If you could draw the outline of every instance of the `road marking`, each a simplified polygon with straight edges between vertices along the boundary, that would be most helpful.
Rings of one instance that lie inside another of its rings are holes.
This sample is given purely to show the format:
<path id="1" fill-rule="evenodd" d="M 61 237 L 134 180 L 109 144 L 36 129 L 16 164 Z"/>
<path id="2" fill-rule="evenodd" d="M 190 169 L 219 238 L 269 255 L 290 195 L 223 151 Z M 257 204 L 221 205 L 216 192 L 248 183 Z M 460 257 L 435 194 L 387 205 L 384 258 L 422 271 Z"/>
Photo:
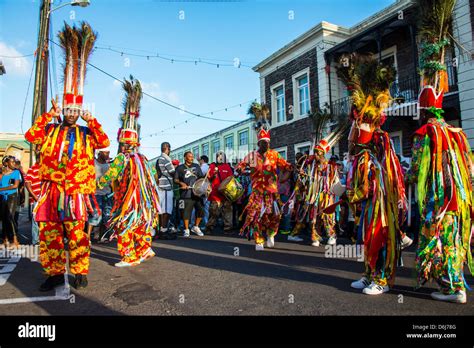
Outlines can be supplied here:
<path id="1" fill-rule="evenodd" d="M 53 296 L 26 297 L 21 298 L 5 299 L 0 299 L 0 305 L 4 304 L 27 303 L 44 301 L 61 300 L 70 300 L 72 304 L 74 300 L 74 294 L 71 294 L 69 284 L 67 280 L 67 274 L 65 274 L 65 286 L 60 286 L 55 288 L 55 295 Z"/>
<path id="2" fill-rule="evenodd" d="M 21 257 L 17 256 L 8 258 L 2 257 L 6 255 L 4 253 L 0 253 L 0 263 L 7 261 L 7 263 L 5 264 L 0 264 L 0 287 L 1 286 L 5 285 L 8 279 L 17 265 Z"/>
<path id="3" fill-rule="evenodd" d="M 72 303 L 76 302 L 75 301 L 75 295 L 70 293 L 70 286 L 68 280 L 68 276 L 67 267 L 64 276 L 65 285 L 59 286 L 55 288 L 55 296 L 24 297 L 20 298 L 4 299 L 0 299 L 0 305 L 4 304 L 27 303 L 44 301 L 63 300 L 68 300 Z M 7 258 L 2 250 L 0 253 L 0 286 L 5 285 L 8 279 L 19 262 L 22 256 L 15 256 Z M 67 263 L 68 265 L 68 253 L 66 253 Z M 5 262 L 6 260 L 7 264 L 1 264 Z"/>

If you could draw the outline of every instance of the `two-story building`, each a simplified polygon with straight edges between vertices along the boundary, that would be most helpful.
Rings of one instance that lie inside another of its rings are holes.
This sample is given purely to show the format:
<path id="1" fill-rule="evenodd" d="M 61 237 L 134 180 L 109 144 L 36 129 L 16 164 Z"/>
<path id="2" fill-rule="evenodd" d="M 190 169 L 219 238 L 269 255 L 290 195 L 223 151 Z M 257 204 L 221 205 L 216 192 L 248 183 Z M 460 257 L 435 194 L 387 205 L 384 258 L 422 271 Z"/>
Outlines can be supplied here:
<path id="1" fill-rule="evenodd" d="M 329 91 L 324 52 L 328 49 L 345 40 L 348 34 L 348 29 L 326 22 L 322 22 L 317 25 L 268 57 L 255 66 L 253 70 L 260 73 L 261 101 L 269 106 L 271 111 L 271 147 L 279 151 L 281 155 L 289 161 L 293 161 L 297 152 L 305 153 L 310 150 L 313 128 L 309 114 L 329 101 Z"/>
<path id="2" fill-rule="evenodd" d="M 325 22 L 320 23 L 255 66 L 254 70 L 260 74 L 261 100 L 269 105 L 271 112 L 271 146 L 276 149 L 289 160 L 293 162 L 295 153 L 309 150 L 313 134 L 312 123 L 308 115 L 318 108 L 323 109 L 327 104 L 335 116 L 348 115 L 351 102 L 345 87 L 336 75 L 336 69 L 341 56 L 353 52 L 373 54 L 381 61 L 394 65 L 397 71 L 396 81 L 391 87 L 392 97 L 396 98 L 397 103 L 387 110 L 388 117 L 384 127 L 390 134 L 396 150 L 400 156 L 410 157 L 411 140 L 414 131 L 418 126 L 416 101 L 419 93 L 420 79 L 418 73 L 418 58 L 419 44 L 417 34 L 417 22 L 423 14 L 419 12 L 415 1 L 407 0 L 399 0 L 350 28 L 346 28 Z M 444 99 L 445 118 L 452 124 L 463 127 L 474 146 L 474 80 L 473 45 L 473 6 L 470 0 L 458 0 L 455 7 L 453 37 L 457 44 L 449 50 L 446 58 L 449 80 L 449 90 Z M 331 151 L 341 157 L 347 148 L 347 142 L 345 138 Z"/>

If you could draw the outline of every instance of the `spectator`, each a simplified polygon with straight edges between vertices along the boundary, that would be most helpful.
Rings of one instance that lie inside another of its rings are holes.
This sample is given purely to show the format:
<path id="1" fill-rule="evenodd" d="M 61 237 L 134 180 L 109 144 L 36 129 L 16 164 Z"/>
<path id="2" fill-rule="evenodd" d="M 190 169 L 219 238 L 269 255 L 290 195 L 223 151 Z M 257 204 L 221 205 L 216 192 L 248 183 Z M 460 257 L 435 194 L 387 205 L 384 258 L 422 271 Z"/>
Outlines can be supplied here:
<path id="1" fill-rule="evenodd" d="M 194 158 L 192 152 L 188 151 L 184 154 L 185 162 L 177 167 L 175 173 L 174 181 L 180 185 L 180 195 L 179 206 L 183 213 L 184 231 L 184 237 L 190 237 L 189 222 L 194 208 L 196 211 L 196 217 L 195 224 L 192 229 L 192 232 L 200 236 L 204 235 L 198 226 L 204 215 L 203 201 L 201 197 L 194 195 L 192 188 L 197 179 L 204 177 L 202 172 L 200 166 L 193 162 Z"/>
<path id="2" fill-rule="evenodd" d="M 294 173 L 289 171 L 285 171 L 279 170 L 278 177 L 278 189 L 280 196 L 280 198 L 283 204 L 287 203 L 290 197 L 292 190 L 292 178 Z M 285 207 L 282 212 L 282 217 L 280 225 L 280 230 L 281 234 L 289 235 L 287 236 L 288 241 L 299 242 L 304 240 L 296 234 L 290 234 L 291 230 L 291 216 L 289 207 Z"/>
<path id="3" fill-rule="evenodd" d="M 209 169 L 209 163 L 208 165 L 209 160 L 208 156 L 204 155 L 203 155 L 199 158 L 199 162 L 200 166 L 203 176 L 205 176 L 207 173 Z"/>
<path id="4" fill-rule="evenodd" d="M 38 201 L 41 194 L 41 181 L 39 175 L 39 153 L 35 153 L 36 157 L 36 161 L 34 165 L 29 168 L 27 173 L 25 177 L 25 186 L 30 196 L 29 203 L 33 212 L 31 231 L 32 236 L 31 241 L 32 245 L 39 245 L 39 228 L 38 224 L 35 219 L 35 215 L 34 211 Z"/>
<path id="5" fill-rule="evenodd" d="M 1 200 L 0 205 L 0 214 L 2 221 L 2 235 L 3 243 L 7 248 L 12 242 L 16 248 L 19 245 L 17 234 L 17 226 L 15 223 L 15 214 L 18 203 L 18 189 L 22 180 L 21 173 L 16 168 L 15 158 L 12 156 L 5 156 L 2 161 L 3 166 L 2 177 L 0 183 L 0 196 Z"/>
<path id="6" fill-rule="evenodd" d="M 170 152 L 170 144 L 164 141 L 161 145 L 161 153 L 156 162 L 156 169 L 159 180 L 158 181 L 158 191 L 161 211 L 160 214 L 160 230 L 158 234 L 158 238 L 167 240 L 170 239 L 176 239 L 176 230 L 173 226 L 168 232 L 169 224 L 169 219 L 173 212 L 174 201 L 173 200 L 173 178 L 175 173 L 175 169 L 169 156 Z"/>
<path id="7" fill-rule="evenodd" d="M 178 205 L 180 194 L 180 187 L 173 179 L 173 210 L 172 215 L 170 221 L 170 225 L 174 226 L 172 228 L 176 231 L 180 228 L 181 220 L 180 216 L 179 203 Z M 175 159 L 171 161 L 175 171 L 176 171 L 176 168 L 180 165 L 179 160 Z"/>
<path id="8" fill-rule="evenodd" d="M 232 234 L 232 203 L 219 192 L 218 189 L 223 180 L 233 175 L 233 170 L 229 163 L 227 163 L 225 154 L 222 150 L 216 153 L 216 162 L 210 165 L 208 177 L 212 186 L 212 191 L 208 198 L 210 203 L 209 210 L 209 218 L 206 227 L 206 233 L 211 234 L 217 222 L 218 218 L 222 215 L 224 222 L 224 234 Z"/>
<path id="9" fill-rule="evenodd" d="M 203 176 L 206 176 L 208 172 L 209 168 L 209 163 L 208 165 L 209 160 L 208 156 L 204 155 L 202 155 L 199 160 L 200 165 Z M 207 198 L 203 198 L 204 214 L 202 221 L 203 221 L 204 226 L 206 226 L 208 222 L 209 212 L 209 204 L 210 204 Z M 194 221 L 194 216 L 193 219 Z"/>
<path id="10" fill-rule="evenodd" d="M 25 176 L 26 176 L 22 168 L 21 161 L 17 159 L 15 159 L 15 168 L 20 172 L 21 178 L 20 184 L 18 188 L 18 202 L 17 207 L 15 212 L 15 216 L 14 220 L 16 225 L 16 229 L 18 232 L 18 224 L 21 207 L 23 207 L 25 202 L 25 196 L 26 198 L 25 191 Z"/>
<path id="11" fill-rule="evenodd" d="M 88 217 L 88 226 L 87 230 L 90 241 L 94 239 L 91 235 L 94 228 L 99 226 L 99 232 L 98 241 L 107 243 L 108 239 L 101 240 L 106 230 L 105 225 L 110 218 L 110 214 L 112 209 L 113 203 L 112 189 L 109 184 L 102 189 L 97 188 L 95 195 L 96 203 L 93 214 Z M 94 159 L 94 163 L 96 178 L 97 181 L 107 172 L 110 167 L 110 148 L 105 148 L 97 151 L 97 158 Z"/>

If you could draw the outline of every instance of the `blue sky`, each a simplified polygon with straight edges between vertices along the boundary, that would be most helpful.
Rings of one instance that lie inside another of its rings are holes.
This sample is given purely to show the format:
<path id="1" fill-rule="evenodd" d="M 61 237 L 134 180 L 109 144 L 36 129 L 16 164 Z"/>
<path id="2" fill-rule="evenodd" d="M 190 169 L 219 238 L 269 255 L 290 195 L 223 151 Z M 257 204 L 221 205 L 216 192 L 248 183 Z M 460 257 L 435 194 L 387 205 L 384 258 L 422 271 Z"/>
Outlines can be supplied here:
<path id="1" fill-rule="evenodd" d="M 99 35 L 96 45 L 136 54 L 158 54 L 176 57 L 212 58 L 231 65 L 236 57 L 244 64 L 252 66 L 323 20 L 347 27 L 353 25 L 394 2 L 393 0 L 302 0 L 194 1 L 128 0 L 90 0 L 91 6 L 84 8 L 66 6 L 51 13 L 53 37 L 65 22 L 70 23 L 87 20 Z M 91 57 L 90 62 L 122 80 L 131 74 L 142 82 L 144 91 L 168 102 L 197 113 L 204 113 L 259 98 L 259 75 L 246 67 L 218 67 L 201 64 L 177 63 L 118 54 L 107 50 L 96 50 Z M 144 95 L 140 120 L 142 127 L 142 152 L 151 158 L 158 154 L 161 141 L 169 141 L 175 148 L 233 123 L 207 120 L 196 118 L 173 129 L 161 131 L 192 117 L 162 104 Z M 21 119 L 34 57 L 15 59 L 0 57 L 8 73 L 0 77 L 0 132 L 23 132 L 28 129 L 31 117 L 32 86 L 28 97 L 22 124 Z M 0 0 L 0 56 L 30 55 L 36 48 L 40 0 Z M 95 115 L 102 124 L 116 148 L 116 137 L 123 93 L 120 84 L 93 68 L 89 68 L 85 88 L 85 102 L 93 103 Z M 242 106 L 217 113 L 212 116 L 228 120 L 244 120 L 248 104 Z M 62 91 L 60 65 L 62 58 L 60 47 L 54 47 L 59 92 Z M 53 8 L 69 1 L 55 0 Z M 294 11 L 294 20 L 288 18 L 288 11 Z M 51 85 L 55 94 L 56 83 Z M 156 132 L 158 136 L 146 137 Z"/>

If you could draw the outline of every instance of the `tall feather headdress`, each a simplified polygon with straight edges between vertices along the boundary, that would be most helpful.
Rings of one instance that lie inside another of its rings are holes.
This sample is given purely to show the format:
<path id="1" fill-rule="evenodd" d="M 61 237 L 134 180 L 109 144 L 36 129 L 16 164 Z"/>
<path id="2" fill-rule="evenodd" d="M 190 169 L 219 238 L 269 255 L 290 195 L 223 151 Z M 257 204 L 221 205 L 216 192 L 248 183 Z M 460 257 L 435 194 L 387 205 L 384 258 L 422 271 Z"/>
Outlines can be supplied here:
<path id="1" fill-rule="evenodd" d="M 125 93 L 123 101 L 124 112 L 121 116 L 122 126 L 119 131 L 118 141 L 121 143 L 125 143 L 133 145 L 139 145 L 139 138 L 140 124 L 139 126 L 138 121 L 140 110 L 140 103 L 143 95 L 140 81 L 136 79 L 130 74 L 130 80 L 124 79 L 123 86 Z"/>
<path id="2" fill-rule="evenodd" d="M 257 102 L 253 102 L 249 107 L 247 114 L 253 116 L 254 118 L 255 123 L 258 128 L 263 125 L 265 126 L 268 125 L 270 111 L 267 105 L 264 103 L 261 104 Z"/>
<path id="3" fill-rule="evenodd" d="M 82 109 L 87 63 L 94 46 L 97 36 L 88 23 L 82 22 L 78 27 L 74 26 L 70 26 L 64 22 L 64 27 L 58 34 L 59 40 L 65 56 L 64 73 L 63 108 L 69 108 Z"/>
<path id="4" fill-rule="evenodd" d="M 330 112 L 328 108 L 324 108 L 326 109 L 320 110 L 320 109 L 309 115 L 313 122 L 314 139 L 313 144 L 313 148 L 322 152 L 325 154 L 329 152 L 332 147 L 342 138 L 349 128 L 350 124 L 349 120 L 344 118 L 340 118 L 336 120 L 336 124 L 332 131 L 328 130 L 330 126 L 330 123 L 334 121 L 334 116 Z"/>
<path id="5" fill-rule="evenodd" d="M 442 108 L 443 94 L 448 91 L 448 77 L 445 62 L 445 55 L 446 47 L 450 45 L 450 41 L 448 37 L 452 29 L 453 21 L 452 17 L 456 0 L 418 0 L 418 4 L 420 13 L 420 19 L 418 25 L 418 31 L 421 40 L 420 49 L 420 61 L 421 89 L 419 97 L 419 107 L 423 109 L 430 109 L 434 110 Z"/>
<path id="6" fill-rule="evenodd" d="M 396 72 L 393 66 L 388 66 L 380 62 L 371 55 L 363 55 L 355 53 L 341 57 L 340 66 L 337 70 L 337 74 L 346 85 L 352 99 L 352 105 L 350 117 L 353 121 L 353 131 L 357 130 L 357 139 L 352 140 L 364 144 L 371 140 L 374 130 L 379 127 L 384 123 L 385 119 L 384 109 L 388 107 L 391 101 L 389 88 L 395 79 Z M 352 131 L 350 135 L 355 135 Z"/>
<path id="7" fill-rule="evenodd" d="M 247 114 L 254 116 L 255 127 L 258 131 L 257 137 L 258 141 L 263 140 L 270 141 L 270 133 L 268 129 L 269 127 L 270 110 L 268 106 L 264 103 L 261 104 L 257 102 L 253 102 L 249 107 Z"/>

